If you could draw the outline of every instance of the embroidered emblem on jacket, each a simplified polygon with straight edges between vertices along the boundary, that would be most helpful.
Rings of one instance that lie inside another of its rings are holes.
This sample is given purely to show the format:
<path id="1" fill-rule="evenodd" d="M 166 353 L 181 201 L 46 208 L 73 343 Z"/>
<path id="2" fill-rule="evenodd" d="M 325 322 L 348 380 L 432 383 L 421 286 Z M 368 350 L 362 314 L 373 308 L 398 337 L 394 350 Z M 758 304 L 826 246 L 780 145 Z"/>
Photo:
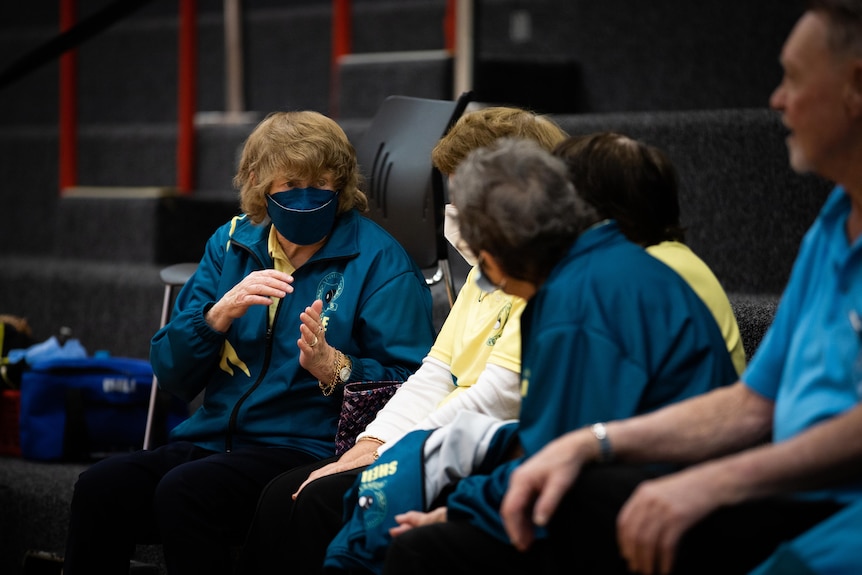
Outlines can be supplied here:
<path id="1" fill-rule="evenodd" d="M 343 274 L 339 272 L 333 272 L 326 275 L 319 283 L 317 291 L 317 298 L 322 300 L 324 304 L 323 311 L 336 310 L 338 306 L 335 302 L 342 292 L 344 287 L 344 281 Z"/>

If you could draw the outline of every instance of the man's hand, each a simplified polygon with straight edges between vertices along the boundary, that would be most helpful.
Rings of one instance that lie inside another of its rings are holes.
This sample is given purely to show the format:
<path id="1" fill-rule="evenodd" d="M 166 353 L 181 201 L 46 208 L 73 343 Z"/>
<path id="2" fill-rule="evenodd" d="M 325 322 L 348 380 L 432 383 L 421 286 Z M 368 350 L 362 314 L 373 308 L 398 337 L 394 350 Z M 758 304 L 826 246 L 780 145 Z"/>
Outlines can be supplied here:
<path id="1" fill-rule="evenodd" d="M 549 443 L 537 453 L 515 469 L 511 476 L 508 488 L 501 505 L 501 514 L 506 531 L 513 545 L 521 551 L 528 549 L 534 540 L 534 526 L 546 526 L 562 498 L 574 482 L 585 462 L 597 456 L 598 444 L 589 430 L 578 430 L 564 435 Z"/>
<path id="2" fill-rule="evenodd" d="M 622 556 L 627 562 L 630 570 L 649 575 L 659 573 L 668 574 L 673 566 L 679 540 L 688 529 L 723 503 L 719 490 L 713 488 L 714 466 L 708 465 L 693 468 L 656 479 L 643 482 L 635 490 L 620 512 L 617 519 L 618 540 Z"/>

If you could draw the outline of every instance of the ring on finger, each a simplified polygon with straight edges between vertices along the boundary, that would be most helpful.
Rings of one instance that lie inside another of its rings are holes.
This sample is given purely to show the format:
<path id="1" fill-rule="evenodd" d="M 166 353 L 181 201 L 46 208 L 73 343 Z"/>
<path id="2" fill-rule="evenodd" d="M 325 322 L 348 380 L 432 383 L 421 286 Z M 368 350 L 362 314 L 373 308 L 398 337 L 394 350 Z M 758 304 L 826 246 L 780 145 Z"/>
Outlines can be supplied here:
<path id="1" fill-rule="evenodd" d="M 318 338 L 316 334 L 312 342 L 308 344 L 310 348 L 311 347 L 315 347 L 318 343 Z"/>

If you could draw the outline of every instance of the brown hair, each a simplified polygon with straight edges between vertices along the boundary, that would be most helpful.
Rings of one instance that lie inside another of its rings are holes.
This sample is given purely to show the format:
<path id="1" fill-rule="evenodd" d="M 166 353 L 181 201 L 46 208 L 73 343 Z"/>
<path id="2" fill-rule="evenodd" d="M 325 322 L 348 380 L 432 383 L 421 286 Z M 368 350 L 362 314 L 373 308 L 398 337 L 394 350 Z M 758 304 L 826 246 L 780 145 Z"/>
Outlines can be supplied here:
<path id="1" fill-rule="evenodd" d="M 432 150 L 432 161 L 435 167 L 444 174 L 453 174 L 458 166 L 471 151 L 489 145 L 499 138 L 512 137 L 534 140 L 543 148 L 549 151 L 568 135 L 550 118 L 523 109 L 512 107 L 489 107 L 465 113 Z"/>
<path id="2" fill-rule="evenodd" d="M 275 180 L 282 178 L 315 181 L 324 176 L 329 175 L 339 196 L 339 214 L 351 209 L 366 211 L 368 207 L 367 198 L 359 189 L 361 178 L 354 149 L 341 127 L 333 120 L 319 113 L 311 111 L 272 112 L 258 124 L 246 140 L 240 159 L 238 171 L 233 180 L 234 186 L 240 190 L 240 208 L 258 225 L 267 219 L 266 196 Z"/>

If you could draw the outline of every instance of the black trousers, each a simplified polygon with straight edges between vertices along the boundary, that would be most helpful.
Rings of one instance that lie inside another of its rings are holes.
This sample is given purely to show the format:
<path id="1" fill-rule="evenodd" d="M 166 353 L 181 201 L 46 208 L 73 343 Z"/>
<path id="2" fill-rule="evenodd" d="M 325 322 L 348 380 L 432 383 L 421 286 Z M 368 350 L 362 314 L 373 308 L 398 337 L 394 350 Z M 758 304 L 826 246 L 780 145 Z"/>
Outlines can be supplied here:
<path id="1" fill-rule="evenodd" d="M 233 548 L 241 544 L 247 532 L 261 491 L 271 479 L 287 470 L 312 462 L 315 458 L 302 452 L 278 448 L 261 448 L 237 450 L 229 454 L 206 450 L 184 442 L 176 442 L 151 450 L 113 456 L 96 463 L 82 473 L 76 483 L 72 500 L 64 569 L 65 575 L 127 575 L 131 558 L 137 544 L 162 543 L 167 567 L 171 574 L 227 574 L 232 572 Z"/>
<path id="2" fill-rule="evenodd" d="M 637 485 L 653 475 L 646 469 L 632 466 L 608 465 L 587 468 L 563 500 L 548 528 L 549 536 L 524 553 L 467 523 L 453 521 L 413 529 L 395 538 L 388 551 L 383 575 L 473 574 L 488 571 L 497 575 L 526 573 L 556 575 L 564 571 L 581 575 L 607 575 L 629 573 L 616 545 L 616 518 L 619 510 Z M 780 543 L 795 537 L 839 510 L 841 506 L 831 502 L 810 502 L 772 498 L 718 510 L 693 527 L 681 540 L 674 570 L 676 575 L 743 575 L 767 558 Z"/>
<path id="3" fill-rule="evenodd" d="M 322 574 L 324 556 L 328 545 L 342 527 L 344 513 L 343 498 L 364 467 L 324 477 L 308 484 L 294 502 L 292 495 L 313 470 L 337 459 L 332 458 L 282 474 L 268 484 L 261 495 L 257 510 L 238 562 L 238 573 L 245 575 L 288 573 L 292 575 Z"/>

